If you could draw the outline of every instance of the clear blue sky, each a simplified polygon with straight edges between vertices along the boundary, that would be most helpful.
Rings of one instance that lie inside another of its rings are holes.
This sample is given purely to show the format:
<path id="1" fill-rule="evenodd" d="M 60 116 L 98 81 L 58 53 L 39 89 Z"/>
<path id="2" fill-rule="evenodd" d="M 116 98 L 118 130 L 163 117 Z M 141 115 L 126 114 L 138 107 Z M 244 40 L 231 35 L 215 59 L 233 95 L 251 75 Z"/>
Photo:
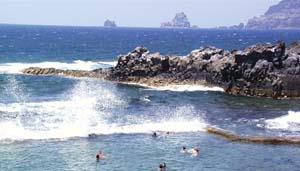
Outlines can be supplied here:
<path id="1" fill-rule="evenodd" d="M 98 26 L 103 24 L 104 20 L 109 19 L 115 20 L 118 25 L 134 27 L 134 26 L 143 27 L 159 27 L 161 22 L 168 21 L 173 18 L 175 13 L 183 11 L 187 14 L 192 24 L 202 27 L 210 27 L 232 25 L 247 21 L 250 18 L 261 15 L 267 10 L 269 6 L 277 3 L 281 0 L 0 0 L 0 23 L 21 24 L 63 25 Z"/>

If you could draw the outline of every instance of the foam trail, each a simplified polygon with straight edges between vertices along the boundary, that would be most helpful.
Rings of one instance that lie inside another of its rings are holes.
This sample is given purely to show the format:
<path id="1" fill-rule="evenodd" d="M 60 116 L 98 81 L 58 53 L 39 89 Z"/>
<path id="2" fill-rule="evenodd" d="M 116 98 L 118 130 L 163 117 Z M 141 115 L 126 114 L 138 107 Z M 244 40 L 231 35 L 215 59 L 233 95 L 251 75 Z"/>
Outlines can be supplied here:
<path id="1" fill-rule="evenodd" d="M 82 70 L 91 71 L 96 69 L 103 68 L 111 67 L 116 65 L 116 62 L 99 62 L 85 61 L 77 60 L 71 63 L 57 62 L 51 62 L 31 63 L 6 63 L 0 64 L 0 73 L 5 73 L 18 74 L 22 73 L 21 71 L 26 68 L 32 67 L 49 68 L 53 68 L 65 70 Z"/>
<path id="2" fill-rule="evenodd" d="M 177 85 L 159 86 L 160 87 L 149 86 L 144 84 L 132 83 L 128 83 L 128 85 L 134 85 L 141 86 L 149 89 L 146 90 L 166 91 L 184 92 L 205 91 L 211 91 L 224 92 L 224 89 L 220 87 L 211 87 L 200 85 Z"/>
<path id="3" fill-rule="evenodd" d="M 289 110 L 288 114 L 274 119 L 270 119 L 265 121 L 265 127 L 268 129 L 282 130 L 289 131 L 300 131 L 300 112 L 290 111 Z"/>
<path id="4" fill-rule="evenodd" d="M 113 61 L 109 62 L 98 62 L 105 65 L 110 65 L 108 66 L 115 67 L 117 65 L 118 61 Z"/>
<path id="5" fill-rule="evenodd" d="M 90 134 L 108 135 L 109 134 L 150 134 L 154 132 L 167 132 L 167 131 L 175 133 L 190 132 L 194 132 L 205 131 L 206 124 L 198 120 L 192 121 L 172 119 L 172 120 L 160 122 L 151 122 L 147 123 L 123 125 L 117 124 L 98 123 L 96 127 L 86 127 L 89 126 L 85 124 L 87 120 L 83 117 L 78 121 L 72 123 L 68 122 L 61 124 L 62 126 L 48 130 L 32 130 L 13 122 L 4 122 L 0 123 L 0 130 L 10 130 L 8 131 L 4 131 L 0 136 L 0 140 L 28 140 L 57 139 L 65 139 L 75 137 L 86 137 Z"/>
<path id="6" fill-rule="evenodd" d="M 206 124 L 198 120 L 190 121 L 186 120 L 174 119 L 173 119 L 161 122 L 154 122 L 138 124 L 126 125 L 112 125 L 107 127 L 100 132 L 95 131 L 95 133 L 100 134 L 121 134 L 119 133 L 126 134 L 142 134 L 142 133 L 146 134 L 150 134 L 154 132 L 172 132 L 176 133 L 189 132 L 194 132 L 205 131 Z"/>

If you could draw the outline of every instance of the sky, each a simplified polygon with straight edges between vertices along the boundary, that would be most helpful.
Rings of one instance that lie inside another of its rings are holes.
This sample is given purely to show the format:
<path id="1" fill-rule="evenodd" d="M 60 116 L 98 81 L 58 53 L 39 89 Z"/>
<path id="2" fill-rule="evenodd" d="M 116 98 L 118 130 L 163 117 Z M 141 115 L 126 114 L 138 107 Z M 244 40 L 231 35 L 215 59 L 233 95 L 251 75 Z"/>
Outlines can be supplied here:
<path id="1" fill-rule="evenodd" d="M 55 25 L 91 26 L 101 26 L 107 18 L 115 21 L 119 26 L 136 27 L 159 27 L 162 22 L 169 21 L 174 17 L 175 13 L 182 12 L 186 13 L 192 25 L 197 25 L 203 28 L 209 28 L 219 26 L 228 26 L 238 24 L 242 22 L 245 23 L 252 17 L 262 15 L 272 5 L 276 4 L 281 0 L 0 0 L 0 23 L 13 24 Z"/>

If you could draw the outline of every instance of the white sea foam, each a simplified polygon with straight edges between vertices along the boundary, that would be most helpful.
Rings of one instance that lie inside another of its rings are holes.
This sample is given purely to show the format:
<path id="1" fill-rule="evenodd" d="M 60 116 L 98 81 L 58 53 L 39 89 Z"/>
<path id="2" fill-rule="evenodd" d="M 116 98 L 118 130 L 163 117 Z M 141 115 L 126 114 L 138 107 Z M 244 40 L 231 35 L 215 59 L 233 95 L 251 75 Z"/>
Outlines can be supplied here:
<path id="1" fill-rule="evenodd" d="M 194 111 L 192 107 L 181 107 L 169 110 L 170 116 L 165 115 L 160 118 L 154 118 L 157 120 L 151 120 L 138 116 L 132 120 L 121 122 L 110 118 L 114 117 L 111 113 L 112 109 L 126 107 L 126 102 L 114 92 L 114 87 L 96 84 L 93 80 L 83 79 L 71 90 L 64 93 L 62 101 L 54 101 L 26 102 L 26 99 L 22 102 L 7 104 L 0 104 L 0 113 L 5 113 L 5 116 L 13 116 L 0 121 L 0 130 L 2 130 L 0 136 L 0 142 L 28 140 L 53 139 L 64 139 L 74 137 L 86 137 L 90 134 L 138 134 L 142 133 L 149 134 L 154 131 L 184 132 L 190 132 L 203 131 L 207 124 L 200 118 L 188 117 L 188 115 Z"/>
<path id="2" fill-rule="evenodd" d="M 102 134 L 115 134 L 119 133 L 126 134 L 134 134 L 141 133 L 150 134 L 154 132 L 154 131 L 159 132 L 167 132 L 167 131 L 176 133 L 187 132 L 192 132 L 205 131 L 204 129 L 206 125 L 204 122 L 197 120 L 185 120 L 181 118 L 173 118 L 175 119 L 170 119 L 165 121 L 157 122 L 147 122 L 139 124 L 119 125 L 113 125 L 115 124 L 110 125 L 106 125 L 105 129 L 101 128 L 104 130 L 100 131 L 95 131 L 95 133 Z"/>
<path id="3" fill-rule="evenodd" d="M 0 122 L 0 130 L 8 130 L 1 132 L 0 140 L 25 140 L 58 139 L 64 139 L 74 137 L 86 137 L 91 134 L 107 135 L 108 134 L 150 134 L 154 132 L 166 132 L 168 131 L 174 133 L 191 132 L 195 132 L 204 131 L 206 124 L 198 120 L 190 121 L 178 119 L 171 119 L 167 121 L 159 122 L 153 122 L 147 123 L 122 125 L 116 124 L 98 123 L 96 127 L 85 125 L 85 118 L 78 118 L 78 121 L 72 122 L 66 122 L 62 123 L 59 127 L 48 130 L 29 129 L 18 123 L 14 122 Z"/>
<path id="4" fill-rule="evenodd" d="M 289 110 L 288 114 L 277 118 L 271 119 L 266 120 L 265 123 L 265 127 L 268 129 L 273 129 L 289 131 L 300 131 L 300 112 L 290 111 Z"/>
<path id="5" fill-rule="evenodd" d="M 100 62 L 102 61 L 97 62 L 87 61 L 77 60 L 75 61 L 70 63 L 60 62 L 51 62 L 31 63 L 4 63 L 0 64 L 0 73 L 7 73 L 20 74 L 23 69 L 31 67 L 49 68 L 53 68 L 65 70 L 83 70 L 90 71 L 96 69 L 110 67 L 112 67 L 116 65 L 116 62 Z"/>
<path id="6" fill-rule="evenodd" d="M 224 92 L 224 89 L 220 87 L 211 87 L 199 85 L 177 85 L 159 86 L 157 87 L 145 85 L 146 84 L 129 83 L 127 84 L 130 85 L 135 85 L 147 88 L 147 90 L 167 91 L 185 92 L 202 91 L 213 91 Z"/>
<path id="7" fill-rule="evenodd" d="M 118 62 L 116 61 L 107 62 L 103 61 L 104 62 L 99 62 L 99 63 L 111 66 L 113 66 L 113 67 L 117 65 Z"/>
<path id="8" fill-rule="evenodd" d="M 185 132 L 192 132 L 205 131 L 206 123 L 201 119 L 189 119 L 182 117 L 176 117 L 164 118 L 159 121 L 148 121 L 141 118 L 137 121 L 139 123 L 109 123 L 103 118 L 104 113 L 102 114 L 90 108 L 91 105 L 89 100 L 84 101 L 80 104 L 77 102 L 47 102 L 26 104 L 26 112 L 38 112 L 40 116 L 33 116 L 38 117 L 31 121 L 32 126 L 23 124 L 16 120 L 0 122 L 0 130 L 7 130 L 0 133 L 0 140 L 26 140 L 30 139 L 34 140 L 49 139 L 64 139 L 74 137 L 86 137 L 90 134 L 97 134 L 101 135 L 114 134 L 150 134 L 155 131 L 160 132 L 165 132 L 167 131 L 176 133 Z M 8 106 L 7 109 L 1 111 L 15 112 L 21 107 L 14 107 L 17 105 L 15 104 L 11 106 Z"/>

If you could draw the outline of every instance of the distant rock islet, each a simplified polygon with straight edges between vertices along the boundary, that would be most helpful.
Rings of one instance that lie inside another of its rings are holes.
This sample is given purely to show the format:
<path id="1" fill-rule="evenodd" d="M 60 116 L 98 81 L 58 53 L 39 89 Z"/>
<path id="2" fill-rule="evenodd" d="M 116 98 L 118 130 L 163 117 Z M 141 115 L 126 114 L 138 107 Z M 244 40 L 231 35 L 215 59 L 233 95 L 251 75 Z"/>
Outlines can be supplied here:
<path id="1" fill-rule="evenodd" d="M 104 27 L 117 27 L 117 25 L 115 21 L 111 20 L 106 20 L 104 23 Z"/>

